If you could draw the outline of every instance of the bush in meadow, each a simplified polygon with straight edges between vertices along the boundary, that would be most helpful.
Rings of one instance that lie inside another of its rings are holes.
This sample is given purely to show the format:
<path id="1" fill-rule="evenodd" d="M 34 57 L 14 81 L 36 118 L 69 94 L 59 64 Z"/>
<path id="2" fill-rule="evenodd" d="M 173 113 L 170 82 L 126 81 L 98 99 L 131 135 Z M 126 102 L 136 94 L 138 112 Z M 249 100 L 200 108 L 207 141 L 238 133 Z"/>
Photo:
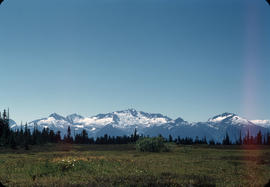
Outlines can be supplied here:
<path id="1" fill-rule="evenodd" d="M 161 137 L 154 137 L 152 138 L 143 138 L 139 139 L 136 143 L 136 149 L 142 152 L 159 152 L 163 151 L 165 152 L 169 151 L 169 150 L 165 143 L 164 144 L 164 139 Z"/>

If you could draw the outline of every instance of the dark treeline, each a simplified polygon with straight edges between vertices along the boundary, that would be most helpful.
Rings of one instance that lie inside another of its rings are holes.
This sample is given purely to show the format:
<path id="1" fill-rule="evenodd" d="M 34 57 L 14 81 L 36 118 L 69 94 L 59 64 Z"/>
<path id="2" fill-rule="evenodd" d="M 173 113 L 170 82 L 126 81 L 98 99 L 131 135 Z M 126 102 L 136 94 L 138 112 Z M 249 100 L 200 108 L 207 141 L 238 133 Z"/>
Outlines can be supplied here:
<path id="1" fill-rule="evenodd" d="M 24 147 L 25 149 L 29 149 L 29 145 L 40 145 L 48 143 L 63 143 L 86 144 L 125 144 L 132 143 L 136 142 L 139 138 L 136 128 L 132 135 L 128 136 L 109 136 L 105 134 L 103 137 L 99 137 L 95 139 L 93 137 L 89 137 L 87 131 L 83 130 L 80 134 L 76 134 L 73 138 L 71 135 L 71 129 L 72 128 L 68 127 L 67 133 L 62 139 L 60 130 L 56 133 L 48 128 L 44 128 L 41 132 L 38 129 L 36 124 L 31 132 L 28 127 L 27 122 L 23 127 L 23 125 L 18 129 L 14 131 L 10 129 L 9 124 L 9 112 L 5 111 L 1 114 L 0 112 L 0 146 L 10 147 L 15 149 L 19 146 L 20 147 Z"/>
<path id="2" fill-rule="evenodd" d="M 29 145 L 40 145 L 48 143 L 63 143 L 86 144 L 122 144 L 135 143 L 139 138 L 143 138 L 145 136 L 141 135 L 139 136 L 136 129 L 135 129 L 133 134 L 129 136 L 110 136 L 106 134 L 104 136 L 95 138 L 89 137 L 87 131 L 83 130 L 80 134 L 77 134 L 71 137 L 71 129 L 72 128 L 68 127 L 67 133 L 62 139 L 60 131 L 56 132 L 45 127 L 41 132 L 38 129 L 36 124 L 31 132 L 29 128 L 28 129 L 27 123 L 19 129 L 15 131 L 11 130 L 9 126 L 9 112 L 5 111 L 1 114 L 0 112 L 0 146 L 10 147 L 15 149 L 19 146 L 29 150 Z M 268 133 L 264 135 L 260 132 L 254 137 L 248 132 L 246 136 L 242 138 L 241 132 L 240 131 L 239 138 L 236 142 L 232 142 L 229 137 L 227 133 L 222 142 L 223 143 L 216 142 L 213 140 L 207 141 L 206 137 L 200 139 L 197 137 L 194 139 L 189 137 L 181 138 L 180 137 L 174 138 L 170 135 L 168 139 L 164 139 L 164 141 L 171 142 L 178 144 L 190 145 L 195 144 L 224 145 L 230 145 L 234 144 L 239 145 L 249 145 L 253 144 L 260 145 L 270 145 L 270 134 Z"/>
<path id="3" fill-rule="evenodd" d="M 22 146 L 26 148 L 24 149 L 29 149 L 29 145 L 36 145 L 43 144 L 51 142 L 52 143 L 57 143 L 61 141 L 60 131 L 56 133 L 52 130 L 46 129 L 45 128 L 41 131 L 38 130 L 37 127 L 34 127 L 34 130 L 31 132 L 27 125 L 27 123 L 18 130 L 14 131 L 11 130 L 9 126 L 9 114 L 8 114 L 5 109 L 2 115 L 0 112 L 0 146 L 12 146 L 10 147 L 15 148 L 18 146 Z"/>
<path id="4" fill-rule="evenodd" d="M 270 145 L 270 135 L 269 131 L 266 135 L 262 135 L 261 131 L 259 131 L 255 137 L 250 135 L 249 130 L 247 134 L 243 139 L 241 133 L 242 132 L 240 132 L 238 140 L 233 142 L 231 141 L 229 136 L 227 132 L 226 135 L 222 141 L 220 144 L 220 142 L 216 142 L 213 140 L 207 141 L 206 137 L 199 139 L 197 136 L 195 139 L 187 137 L 182 139 L 179 137 L 175 139 L 172 139 L 171 135 L 169 135 L 169 142 L 174 142 L 178 144 L 190 145 L 195 144 L 200 144 L 219 145 Z"/>

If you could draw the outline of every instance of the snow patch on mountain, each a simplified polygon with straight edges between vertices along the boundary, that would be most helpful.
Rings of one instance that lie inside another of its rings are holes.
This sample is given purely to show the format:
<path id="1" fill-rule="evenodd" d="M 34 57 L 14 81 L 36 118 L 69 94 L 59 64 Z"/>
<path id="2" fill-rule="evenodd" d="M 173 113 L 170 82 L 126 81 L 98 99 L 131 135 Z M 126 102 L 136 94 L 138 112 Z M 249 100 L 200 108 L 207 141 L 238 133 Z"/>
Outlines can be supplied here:
<path id="1" fill-rule="evenodd" d="M 242 118 L 238 116 L 233 116 L 232 119 L 232 123 L 236 125 L 250 125 L 251 122 L 248 120 L 244 118 Z"/>
<path id="2" fill-rule="evenodd" d="M 90 118 L 75 119 L 74 121 L 75 123 L 84 124 L 86 126 L 96 125 L 100 126 L 104 126 L 108 124 L 113 123 L 113 118 L 111 117 L 102 118 L 94 117 L 92 117 Z"/>
<path id="3" fill-rule="evenodd" d="M 153 125 L 160 125 L 168 122 L 172 120 L 169 118 L 159 114 L 149 114 L 142 112 L 137 112 L 136 110 L 132 109 L 124 111 L 116 112 L 112 113 L 117 116 L 119 120 L 118 125 L 118 127 L 123 127 L 123 128 L 127 126 L 143 124 L 143 126 L 149 127 Z"/>
<path id="4" fill-rule="evenodd" d="M 69 115 L 65 118 L 71 123 L 73 123 L 79 120 L 85 118 L 83 116 L 76 114 L 72 114 L 70 115 Z"/>
<path id="5" fill-rule="evenodd" d="M 252 125 L 252 123 L 248 120 L 237 115 L 232 113 L 224 113 L 222 114 L 209 119 L 208 122 L 215 123 L 224 123 L 236 125 Z"/>
<path id="6" fill-rule="evenodd" d="M 259 126 L 263 127 L 270 128 L 270 120 L 251 120 L 251 122 Z"/>
<path id="7" fill-rule="evenodd" d="M 209 119 L 208 121 L 210 122 L 217 123 L 221 122 L 226 119 L 227 119 L 235 115 L 236 114 L 228 113 L 224 113 L 222 114 Z"/>

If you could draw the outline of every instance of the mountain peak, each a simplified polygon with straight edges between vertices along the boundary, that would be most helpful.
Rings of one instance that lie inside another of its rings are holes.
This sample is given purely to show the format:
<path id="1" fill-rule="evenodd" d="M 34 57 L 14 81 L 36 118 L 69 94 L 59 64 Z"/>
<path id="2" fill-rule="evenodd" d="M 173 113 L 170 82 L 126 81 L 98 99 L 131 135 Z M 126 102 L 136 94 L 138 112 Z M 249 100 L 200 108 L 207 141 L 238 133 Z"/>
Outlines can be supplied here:
<path id="1" fill-rule="evenodd" d="M 52 114 L 48 116 L 51 117 L 57 120 L 66 120 L 64 117 L 56 113 L 52 113 Z"/>
<path id="2" fill-rule="evenodd" d="M 214 117 L 209 119 L 208 121 L 211 122 L 220 122 L 226 119 L 227 119 L 237 116 L 237 115 L 233 113 L 225 112 L 225 113 L 215 116 Z"/>
<path id="3" fill-rule="evenodd" d="M 180 117 L 176 119 L 175 122 L 175 123 L 179 124 L 177 123 L 181 123 L 186 122 Z"/>
<path id="4" fill-rule="evenodd" d="M 111 115 L 120 115 L 118 114 L 123 115 L 128 114 L 134 117 L 137 117 L 140 112 L 139 112 L 135 109 L 131 108 L 129 109 L 118 111 L 116 111 L 112 113 L 108 113 Z"/>
<path id="5" fill-rule="evenodd" d="M 133 108 L 129 108 L 129 109 L 118 111 L 116 112 L 119 113 L 137 113 L 137 110 Z"/>
<path id="6" fill-rule="evenodd" d="M 66 117 L 66 118 L 69 122 L 74 123 L 74 121 L 78 120 L 79 119 L 83 119 L 84 117 L 78 114 L 74 113 L 75 114 L 71 114 L 67 116 Z"/>
<path id="7" fill-rule="evenodd" d="M 245 118 L 239 116 L 233 113 L 229 113 L 227 112 L 209 119 L 208 122 L 217 123 L 223 123 L 237 125 L 254 125 L 254 124 Z"/>
<path id="8" fill-rule="evenodd" d="M 68 118 L 72 118 L 79 117 L 77 118 L 82 118 L 84 117 L 76 113 L 72 113 L 74 114 L 71 114 L 65 117 Z"/>
<path id="9" fill-rule="evenodd" d="M 236 116 L 236 114 L 228 112 L 225 112 L 217 116 L 223 116 L 221 117 L 230 116 Z"/>

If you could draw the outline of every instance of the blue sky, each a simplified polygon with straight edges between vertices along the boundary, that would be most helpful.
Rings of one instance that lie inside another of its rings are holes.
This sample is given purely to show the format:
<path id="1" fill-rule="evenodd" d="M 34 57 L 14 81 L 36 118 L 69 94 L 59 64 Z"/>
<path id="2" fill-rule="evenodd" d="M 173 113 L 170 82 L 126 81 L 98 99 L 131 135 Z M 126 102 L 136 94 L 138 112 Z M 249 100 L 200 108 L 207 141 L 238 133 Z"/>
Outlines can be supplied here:
<path id="1" fill-rule="evenodd" d="M 202 0 L 75 0 L 52 0 L 48 1 L 34 0 L 15 0 L 11 1 L 5 0 L 0 7 L 0 77 L 1 81 L 0 100 L 0 108 L 10 108 L 12 118 L 18 122 L 23 121 L 29 121 L 43 117 L 55 112 L 65 115 L 75 112 L 87 116 L 130 108 L 134 108 L 148 112 L 159 112 L 173 118 L 181 117 L 189 121 L 204 121 L 213 116 L 225 112 L 233 112 L 251 119 L 270 119 L 270 113 L 270 52 L 270 8 L 264 0 Z"/>

